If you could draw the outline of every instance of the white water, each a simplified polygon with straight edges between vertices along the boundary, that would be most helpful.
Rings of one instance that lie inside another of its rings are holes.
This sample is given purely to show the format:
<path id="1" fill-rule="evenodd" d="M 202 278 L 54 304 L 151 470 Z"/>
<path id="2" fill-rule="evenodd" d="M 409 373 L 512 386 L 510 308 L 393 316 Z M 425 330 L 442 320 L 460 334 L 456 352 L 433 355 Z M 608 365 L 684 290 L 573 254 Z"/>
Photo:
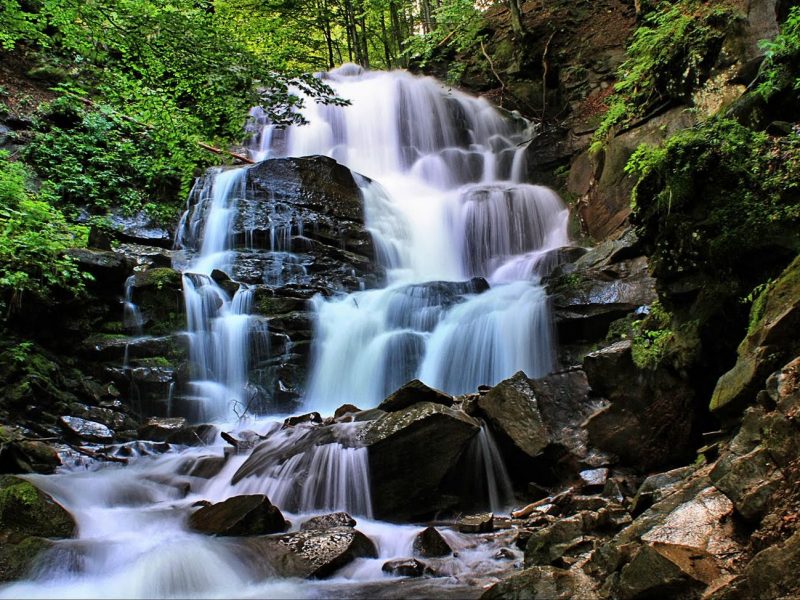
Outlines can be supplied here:
<path id="1" fill-rule="evenodd" d="M 373 180 L 357 177 L 364 198 L 366 223 L 389 277 L 385 288 L 314 301 L 317 318 L 313 371 L 307 390 L 307 406 L 328 413 L 344 402 L 369 407 L 413 376 L 452 393 L 472 392 L 481 383 L 495 383 L 521 369 L 533 377 L 553 368 L 547 300 L 538 280 L 546 271 L 548 251 L 567 244 L 565 208 L 550 190 L 523 183 L 525 123 L 506 120 L 486 102 L 449 91 L 430 79 L 418 79 L 404 73 L 362 73 L 350 66 L 332 75 L 329 83 L 353 104 L 346 108 L 312 105 L 306 111 L 310 126 L 281 132 L 265 126 L 253 148 L 257 157 L 327 154 Z M 331 439 L 316 439 L 319 427 L 282 429 L 276 420 L 247 422 L 264 439 L 258 449 L 258 470 L 241 477 L 247 454 L 231 456 L 218 474 L 208 480 L 188 475 L 187 462 L 202 456 L 223 456 L 223 443 L 136 459 L 128 467 L 105 466 L 34 479 L 75 515 L 79 526 L 78 539 L 58 542 L 30 580 L 0 587 L 0 597 L 137 597 L 348 597 L 364 583 L 397 581 L 380 570 L 385 560 L 410 557 L 413 538 L 423 527 L 373 522 L 366 450 L 355 442 L 355 424 L 338 425 Z M 198 201 L 185 216 L 179 245 L 196 250 L 195 258 L 184 268 L 184 287 L 194 375 L 191 388 L 205 420 L 234 421 L 247 405 L 251 293 L 244 286 L 231 296 L 211 275 L 217 270 L 229 272 L 234 258 L 229 234 L 238 201 L 246 192 L 247 168 L 222 170 L 201 182 L 193 192 Z M 218 501 L 245 493 L 265 493 L 293 523 L 293 529 L 311 515 L 343 509 L 357 516 L 359 529 L 375 542 L 380 558 L 355 560 L 323 583 L 266 578 L 241 561 L 233 541 L 190 533 L 184 521 L 196 500 Z M 477 596 L 469 583 L 508 568 L 510 563 L 491 559 L 503 539 L 494 542 L 441 530 L 459 556 L 432 561 L 441 575 L 417 595 L 436 595 L 436 586 L 459 586 Z M 474 440 L 465 464 L 475 470 L 465 474 L 494 511 L 507 508 L 514 494 L 489 431 L 484 429 Z M 271 249 L 283 249 L 276 231 Z M 491 286 L 471 280 L 483 276 Z"/>
<path id="2" fill-rule="evenodd" d="M 352 105 L 343 108 L 312 104 L 302 111 L 309 124 L 280 131 L 267 124 L 253 144 L 255 158 L 326 154 L 374 181 L 362 181 L 366 223 L 375 240 L 379 259 L 389 271 L 385 289 L 363 291 L 329 300 L 317 299 L 314 353 L 306 404 L 309 409 L 329 412 L 346 402 L 369 408 L 406 381 L 415 377 L 453 394 L 473 392 L 479 384 L 495 384 L 522 369 L 533 378 L 553 370 L 552 334 L 546 297 L 538 282 L 545 268 L 542 259 L 549 251 L 568 244 L 565 207 L 551 190 L 522 182 L 525 142 L 530 135 L 525 122 L 505 118 L 487 102 L 445 88 L 431 78 L 416 78 L 404 72 L 366 73 L 350 65 L 327 75 L 328 83 Z M 448 298 L 416 288 L 409 298 L 408 285 L 434 281 L 463 281 L 475 276 L 485 277 L 492 286 L 491 290 Z"/>

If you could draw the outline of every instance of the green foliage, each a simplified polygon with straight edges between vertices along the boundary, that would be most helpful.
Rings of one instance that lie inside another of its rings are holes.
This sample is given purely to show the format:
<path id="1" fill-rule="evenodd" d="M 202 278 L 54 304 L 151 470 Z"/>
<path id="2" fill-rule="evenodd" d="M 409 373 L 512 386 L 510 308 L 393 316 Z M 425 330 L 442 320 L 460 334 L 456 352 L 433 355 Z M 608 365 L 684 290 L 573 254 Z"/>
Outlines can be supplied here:
<path id="1" fill-rule="evenodd" d="M 406 40 L 404 54 L 414 58 L 423 67 L 429 62 L 436 52 L 446 48 L 452 49 L 458 53 L 475 51 L 483 38 L 481 31 L 484 26 L 483 15 L 476 7 L 476 3 L 471 0 L 444 0 L 434 11 L 436 27 L 427 33 L 412 36 Z M 453 78 L 459 69 L 455 68 Z M 463 71 L 463 66 L 459 68 Z"/>
<path id="2" fill-rule="evenodd" d="M 31 195 L 26 186 L 28 174 L 23 164 L 9 160 L 7 153 L 0 153 L 0 306 L 11 307 L 21 302 L 25 293 L 45 301 L 58 289 L 75 295 L 81 292 L 88 275 L 80 272 L 75 262 L 63 253 L 68 248 L 84 245 L 88 232 L 86 228 L 69 225 L 63 214 L 49 203 L 47 194 Z"/>
<path id="3" fill-rule="evenodd" d="M 800 137 L 797 133 L 781 138 L 773 138 L 763 133 L 753 131 L 731 120 L 715 118 L 693 128 L 679 132 L 658 148 L 641 146 L 630 159 L 626 171 L 638 179 L 633 194 L 633 220 L 641 237 L 654 245 L 651 264 L 657 276 L 669 278 L 688 271 L 704 270 L 719 278 L 728 277 L 732 293 L 742 294 L 736 287 L 751 265 L 766 275 L 764 267 L 781 247 L 787 254 L 800 250 L 800 184 L 797 178 L 800 167 Z M 754 260 L 766 263 L 757 266 L 752 264 Z"/>
<path id="4" fill-rule="evenodd" d="M 594 135 L 593 150 L 598 150 L 613 127 L 626 124 L 644 115 L 658 105 L 671 102 L 683 102 L 689 99 L 693 91 L 705 81 L 720 49 L 726 30 L 733 18 L 733 12 L 725 6 L 714 6 L 694 0 L 682 0 L 676 3 L 662 2 L 656 11 L 648 14 L 644 22 L 634 33 L 627 51 L 628 58 L 619 68 L 614 92 L 607 100 L 609 108 Z"/>
<path id="5" fill-rule="evenodd" d="M 178 210 L 177 202 L 181 180 L 180 160 L 171 153 L 169 146 L 156 142 L 142 128 L 114 116 L 83 108 L 67 97 L 55 101 L 43 109 L 46 119 L 40 119 L 39 130 L 31 142 L 25 147 L 24 156 L 46 181 L 43 187 L 73 212 L 81 209 L 97 214 L 103 214 L 113 207 L 120 207 L 129 212 L 147 208 L 161 217 L 174 218 Z M 154 204 L 151 199 L 172 202 L 172 207 Z M 191 165 L 183 165 L 185 171 Z"/>
<path id="6" fill-rule="evenodd" d="M 633 322 L 631 326 L 633 333 L 631 352 L 634 364 L 641 369 L 656 369 L 667 355 L 673 336 L 671 328 L 671 316 L 657 301 L 651 305 L 649 314 L 644 320 Z"/>
<path id="7" fill-rule="evenodd" d="M 800 6 L 795 6 L 791 10 L 787 20 L 783 23 L 780 34 L 772 40 L 765 40 L 760 43 L 761 49 L 765 52 L 764 61 L 761 68 L 760 81 L 756 91 L 768 100 L 780 90 L 789 88 L 800 91 Z"/>

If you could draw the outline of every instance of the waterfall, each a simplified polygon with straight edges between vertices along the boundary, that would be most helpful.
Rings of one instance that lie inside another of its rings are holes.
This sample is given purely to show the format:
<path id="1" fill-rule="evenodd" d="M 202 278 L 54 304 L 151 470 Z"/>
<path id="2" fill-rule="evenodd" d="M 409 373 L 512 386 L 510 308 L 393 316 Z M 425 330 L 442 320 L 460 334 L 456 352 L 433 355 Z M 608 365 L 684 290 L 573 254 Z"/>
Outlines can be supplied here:
<path id="1" fill-rule="evenodd" d="M 522 369 L 531 377 L 544 375 L 554 367 L 551 328 L 546 296 L 538 281 L 546 272 L 548 252 L 569 243 L 566 226 L 568 213 L 560 199 L 548 189 L 524 183 L 525 148 L 532 134 L 524 120 L 502 115 L 487 102 L 446 88 L 431 78 L 417 78 L 405 72 L 367 72 L 350 64 L 322 76 L 350 106 L 309 105 L 302 110 L 308 125 L 278 129 L 261 119 L 262 126 L 250 145 L 254 159 L 322 154 L 333 158 L 366 177 L 358 179 L 364 201 L 366 225 L 374 239 L 378 261 L 388 270 L 386 287 L 314 301 L 316 319 L 311 372 L 306 390 L 307 408 L 329 412 L 347 401 L 371 407 L 407 380 L 417 377 L 429 384 L 455 394 L 473 391 L 481 384 L 494 384 Z M 462 284 L 478 276 L 491 285 Z"/>
<path id="2" fill-rule="evenodd" d="M 200 405 L 200 413 L 205 420 L 228 419 L 247 411 L 247 377 L 249 345 L 251 291 L 242 285 L 232 294 L 221 286 L 215 277 L 216 273 L 230 270 L 232 252 L 230 248 L 230 228 L 235 217 L 238 198 L 244 197 L 247 168 L 238 169 L 218 170 L 195 185 L 192 195 L 196 200 L 184 216 L 177 241 L 179 247 L 198 249 L 197 257 L 183 268 L 183 286 L 190 346 L 190 356 L 196 371 L 191 383 L 193 397 Z"/>

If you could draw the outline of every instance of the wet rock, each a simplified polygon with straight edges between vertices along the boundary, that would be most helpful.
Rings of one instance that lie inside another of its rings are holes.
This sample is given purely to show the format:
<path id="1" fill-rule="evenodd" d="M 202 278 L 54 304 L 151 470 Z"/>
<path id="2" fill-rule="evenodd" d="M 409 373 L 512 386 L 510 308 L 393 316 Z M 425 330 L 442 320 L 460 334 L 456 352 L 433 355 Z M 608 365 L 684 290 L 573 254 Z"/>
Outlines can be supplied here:
<path id="1" fill-rule="evenodd" d="M 569 543 L 582 536 L 586 529 L 582 514 L 577 514 L 557 521 L 553 525 L 536 531 L 532 534 L 525 547 L 525 566 L 550 564 L 561 558 Z"/>
<path id="2" fill-rule="evenodd" d="M 84 441 L 98 443 L 108 443 L 114 440 L 115 432 L 103 424 L 72 416 L 63 416 L 59 418 L 58 423 L 67 434 Z"/>
<path id="3" fill-rule="evenodd" d="M 182 430 L 186 429 L 187 421 L 184 417 L 150 417 L 138 431 L 140 439 L 158 442 L 164 442 L 172 435 L 176 434 Z"/>
<path id="4" fill-rule="evenodd" d="M 305 414 L 291 417 L 285 419 L 283 425 L 284 428 L 293 427 L 300 425 L 313 424 L 321 424 L 323 420 L 321 416 L 317 411 Z"/>
<path id="5" fill-rule="evenodd" d="M 193 446 L 206 446 L 214 443 L 220 430 L 215 426 L 208 424 L 199 424 L 178 429 L 169 433 L 165 439 L 167 443 L 180 445 Z"/>
<path id="6" fill-rule="evenodd" d="M 26 536 L 5 532 L 0 532 L 0 582 L 10 582 L 21 579 L 30 574 L 44 553 L 55 545 L 52 541 L 40 537 Z"/>
<path id="7" fill-rule="evenodd" d="M 67 249 L 65 254 L 75 260 L 81 269 L 91 274 L 95 280 L 103 285 L 114 285 L 120 290 L 129 273 L 130 266 L 125 258 L 111 251 L 82 248 Z"/>
<path id="8" fill-rule="evenodd" d="M 253 449 L 257 444 L 263 440 L 263 437 L 254 432 L 245 430 L 238 433 L 238 435 L 234 435 L 228 432 L 223 432 L 220 434 L 223 440 L 232 446 L 238 451 L 242 452 Z"/>
<path id="9" fill-rule="evenodd" d="M 432 527 L 426 527 L 423 531 L 416 535 L 413 544 L 414 554 L 423 557 L 428 558 L 452 555 L 452 549 L 436 528 Z"/>
<path id="10" fill-rule="evenodd" d="M 313 517 L 302 523 L 301 528 L 302 531 L 311 530 L 324 530 L 336 527 L 355 527 L 357 524 L 356 520 L 346 512 L 335 513 Z"/>
<path id="11" fill-rule="evenodd" d="M 596 491 L 600 491 L 604 488 L 609 476 L 609 468 L 599 468 L 582 471 L 579 474 L 582 486 L 584 490 L 589 492 Z"/>
<path id="12" fill-rule="evenodd" d="M 382 565 L 382 571 L 393 576 L 406 577 L 420 577 L 426 575 L 435 575 L 434 570 L 427 564 L 414 558 L 406 558 L 388 561 Z"/>
<path id="13" fill-rule="evenodd" d="M 359 408 L 354 405 L 350 404 L 345 404 L 335 409 L 333 417 L 338 420 L 347 415 L 362 412 Z"/>
<path id="14" fill-rule="evenodd" d="M 378 409 L 388 412 L 393 412 L 407 408 L 412 405 L 419 402 L 429 402 L 443 405 L 448 407 L 453 405 L 453 397 L 445 393 L 430 387 L 416 379 L 407 383 L 394 392 L 379 404 Z"/>
<path id="15" fill-rule="evenodd" d="M 121 335 L 117 336 L 98 335 L 87 338 L 80 347 L 80 352 L 96 360 L 111 361 L 122 363 L 126 355 L 129 360 L 156 357 L 163 357 L 184 352 L 188 349 L 188 340 L 184 334 L 175 334 L 166 336 L 133 338 Z"/>
<path id="16" fill-rule="evenodd" d="M 578 597 L 584 600 L 595 600 L 599 597 L 594 588 L 593 582 L 579 570 L 575 569 L 569 570 L 548 566 L 533 566 L 494 585 L 481 596 L 481 600 L 529 600 L 541 598 L 551 600 L 571 600 Z"/>
<path id="17" fill-rule="evenodd" d="M 733 506 L 729 499 L 712 486 L 702 491 L 693 499 L 679 506 L 669 514 L 663 522 L 643 535 L 641 539 L 662 556 L 676 565 L 684 575 L 690 579 L 707 585 L 721 576 L 724 568 L 735 556 L 741 554 L 743 549 L 733 538 L 733 527 L 728 518 L 732 512 Z"/>
<path id="18" fill-rule="evenodd" d="M 0 473 L 15 474 L 40 473 L 45 474 L 53 473 L 62 463 L 57 450 L 48 444 L 39 441 L 17 440 L 10 440 L 0 444 Z"/>
<path id="19" fill-rule="evenodd" d="M 186 475 L 203 479 L 211 479 L 220 473 L 227 461 L 226 456 L 207 456 L 196 459 L 186 470 Z"/>
<path id="20" fill-rule="evenodd" d="M 308 530 L 276 536 L 267 536 L 247 539 L 245 559 L 250 558 L 255 568 L 267 566 L 266 572 L 272 576 L 310 578 L 324 578 L 358 558 L 377 558 L 378 554 L 374 544 L 367 536 L 352 527 L 340 527 L 324 530 Z"/>
<path id="21" fill-rule="evenodd" d="M 637 598 L 677 597 L 686 598 L 699 598 L 705 585 L 685 575 L 677 565 L 658 552 L 651 546 L 642 546 L 632 560 L 621 570 L 619 582 L 616 587 L 619 597 L 625 600 Z"/>
<path id="22" fill-rule="evenodd" d="M 800 324 L 800 258 L 797 258 L 754 302 L 751 311 L 748 335 L 738 348 L 738 358 L 733 368 L 719 378 L 711 400 L 711 410 L 719 413 L 730 414 L 737 412 L 752 399 L 759 390 L 767 376 L 787 361 L 800 354 L 800 342 L 796 334 Z"/>
<path id="23" fill-rule="evenodd" d="M 611 403 L 592 415 L 585 423 L 590 443 L 601 450 L 617 455 L 624 465 L 644 470 L 653 469 L 689 456 L 693 451 L 691 432 L 695 416 L 693 405 L 694 390 L 689 382 L 676 376 L 664 369 L 652 370 L 639 370 L 631 359 L 631 340 L 624 340 L 586 356 L 583 367 L 593 392 Z"/>
<path id="24" fill-rule="evenodd" d="M 122 243 L 112 250 L 122 256 L 130 263 L 137 267 L 146 268 L 160 268 L 171 267 L 177 252 L 167 248 L 150 245 L 145 245 L 137 243 Z"/>
<path id="25" fill-rule="evenodd" d="M 113 227 L 111 233 L 114 239 L 122 242 L 143 244 L 165 248 L 173 247 L 174 234 L 166 228 L 157 225 L 152 218 L 143 211 L 130 215 L 115 214 L 108 217 Z"/>
<path id="26" fill-rule="evenodd" d="M 182 285 L 182 274 L 176 270 L 168 267 L 153 267 L 135 273 L 132 291 L 132 300 L 138 307 L 142 316 L 145 333 L 160 334 L 170 334 L 185 327 L 184 304 Z"/>
<path id="27" fill-rule="evenodd" d="M 386 414 L 368 423 L 361 436 L 368 450 L 373 507 L 376 518 L 390 518 L 394 520 L 404 520 L 433 513 L 452 504 L 456 499 L 443 495 L 441 487 L 446 475 L 453 468 L 471 440 L 479 431 L 479 423 L 462 412 L 437 404 L 419 403 L 405 409 Z"/>
<path id="28" fill-rule="evenodd" d="M 538 407 L 536 396 L 528 378 L 523 372 L 519 372 L 511 378 L 500 383 L 487 393 L 478 399 L 478 406 L 491 425 L 494 431 L 499 432 L 508 438 L 518 450 L 530 457 L 536 457 L 550 442 L 550 437 Z"/>
<path id="29" fill-rule="evenodd" d="M 268 498 L 263 495 L 257 494 L 231 497 L 223 502 L 203 507 L 191 514 L 188 523 L 190 528 L 201 533 L 228 536 L 243 536 L 267 534 L 280 532 L 286 530 L 286 521 L 278 508 L 271 504 Z"/>
<path id="30" fill-rule="evenodd" d="M 691 467 L 682 467 L 665 472 L 648 476 L 644 481 L 638 490 L 633 500 L 631 507 L 635 514 L 639 514 L 674 491 L 676 486 L 690 475 L 692 474 L 695 469 Z"/>
<path id="31" fill-rule="evenodd" d="M 124 413 L 107 408 L 91 406 L 79 403 L 71 403 L 70 408 L 71 414 L 89 421 L 100 423 L 113 430 L 126 430 L 135 429 L 137 425 L 133 419 Z"/>
<path id="32" fill-rule="evenodd" d="M 484 514 L 469 515 L 459 520 L 457 524 L 459 531 L 463 533 L 487 533 L 494 530 L 494 515 L 491 513 L 482 513 Z"/>

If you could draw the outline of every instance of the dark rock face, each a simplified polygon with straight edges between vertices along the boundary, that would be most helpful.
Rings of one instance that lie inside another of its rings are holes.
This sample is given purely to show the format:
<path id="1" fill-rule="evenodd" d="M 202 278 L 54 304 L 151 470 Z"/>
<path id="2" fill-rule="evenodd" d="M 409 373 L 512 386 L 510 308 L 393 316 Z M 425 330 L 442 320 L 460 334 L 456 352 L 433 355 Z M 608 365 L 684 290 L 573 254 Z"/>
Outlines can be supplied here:
<path id="1" fill-rule="evenodd" d="M 368 449 L 373 508 L 376 518 L 401 521 L 434 513 L 455 503 L 458 499 L 444 495 L 441 486 L 447 474 L 456 463 L 479 428 L 479 423 L 462 412 L 429 402 L 416 404 L 406 409 L 386 414 L 368 424 L 361 437 Z"/>
<path id="2" fill-rule="evenodd" d="M 584 369 L 593 392 L 609 401 L 609 405 L 589 418 L 586 424 L 590 441 L 595 447 L 618 456 L 624 464 L 643 469 L 651 469 L 685 457 L 691 450 L 690 437 L 694 416 L 692 401 L 694 393 L 689 383 L 664 370 L 646 371 L 637 369 L 631 360 L 631 342 L 626 340 L 589 355 L 584 359 Z"/>
<path id="3" fill-rule="evenodd" d="M 202 533 L 227 536 L 238 536 L 259 535 L 282 532 L 287 528 L 285 519 L 279 509 L 270 503 L 269 499 L 263 495 L 234 496 L 223 502 L 203 507 L 191 514 L 189 518 L 189 527 Z"/>
<path id="4" fill-rule="evenodd" d="M 429 402 L 446 406 L 452 406 L 454 400 L 450 395 L 430 387 L 420 381 L 415 379 L 404 385 L 381 402 L 378 409 L 388 412 L 392 412 L 404 409 L 418 402 Z"/>
<path id="5" fill-rule="evenodd" d="M 310 578 L 322 578 L 327 577 L 357 558 L 377 558 L 377 550 L 371 540 L 362 533 L 352 527 L 336 527 L 326 530 L 308 530 L 276 536 L 267 536 L 248 539 L 245 546 L 245 556 L 250 558 L 254 565 L 272 576 Z"/>
<path id="6" fill-rule="evenodd" d="M 414 553 L 419 556 L 427 558 L 446 556 L 452 554 L 452 549 L 435 527 L 427 527 L 415 537 L 413 545 Z"/>
<path id="7" fill-rule="evenodd" d="M 338 512 L 330 514 L 314 517 L 302 523 L 301 530 L 324 530 L 336 527 L 354 527 L 358 524 L 355 519 L 347 513 L 343 512 Z"/>

